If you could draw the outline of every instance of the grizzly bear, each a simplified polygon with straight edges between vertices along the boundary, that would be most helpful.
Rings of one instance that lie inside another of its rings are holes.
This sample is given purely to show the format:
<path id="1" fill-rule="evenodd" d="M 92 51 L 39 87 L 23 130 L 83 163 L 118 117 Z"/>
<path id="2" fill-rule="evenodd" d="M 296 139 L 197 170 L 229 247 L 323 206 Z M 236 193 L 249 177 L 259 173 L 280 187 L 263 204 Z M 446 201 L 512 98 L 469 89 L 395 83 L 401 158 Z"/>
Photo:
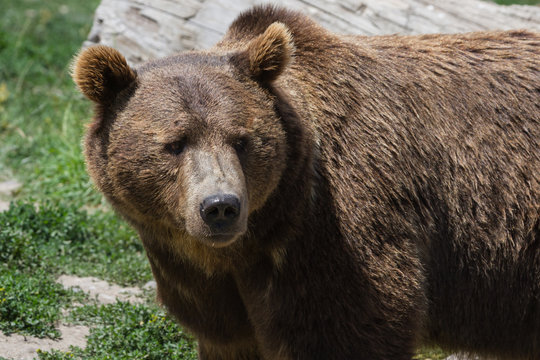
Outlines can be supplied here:
<path id="1" fill-rule="evenodd" d="M 540 359 L 540 35 L 526 31 L 486 32 L 452 35 L 394 36 L 347 36 L 332 34 L 298 12 L 262 5 L 239 15 L 219 44 L 207 51 L 189 51 L 131 68 L 117 51 L 101 45 L 85 49 L 76 59 L 72 76 L 83 94 L 95 103 L 95 115 L 85 137 L 85 154 L 90 175 L 112 205 L 139 232 L 155 276 L 159 301 L 198 339 L 200 359 L 411 359 L 418 344 L 438 344 L 446 349 L 514 359 Z"/>

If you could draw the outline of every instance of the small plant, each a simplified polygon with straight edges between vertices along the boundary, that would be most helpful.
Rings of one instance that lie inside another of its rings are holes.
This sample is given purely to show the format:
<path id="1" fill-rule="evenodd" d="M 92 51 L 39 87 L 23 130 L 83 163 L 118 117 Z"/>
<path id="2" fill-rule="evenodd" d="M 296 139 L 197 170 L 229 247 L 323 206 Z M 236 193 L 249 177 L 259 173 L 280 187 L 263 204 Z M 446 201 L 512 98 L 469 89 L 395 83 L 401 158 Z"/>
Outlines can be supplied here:
<path id="1" fill-rule="evenodd" d="M 39 349 L 37 351 L 39 359 L 42 360 L 72 360 L 76 358 L 81 358 L 79 357 L 75 357 L 74 353 L 69 351 L 70 352 L 63 352 L 56 350 L 51 350 L 50 352 L 46 352 Z M 79 351 L 76 348 L 75 351 Z"/>
<path id="2" fill-rule="evenodd" d="M 33 204 L 25 203 L 12 203 L 9 210 L 0 214 L 0 261 L 5 265 L 28 269 L 41 267 L 51 260 L 56 263 L 56 256 L 61 255 L 67 245 L 87 242 L 91 236 L 87 228 L 87 218 L 85 214 L 66 207 L 52 205 L 48 203 L 43 204 L 38 211 Z"/>
<path id="3" fill-rule="evenodd" d="M 540 0 L 495 0 L 493 1 L 501 5 L 533 5 L 540 4 Z"/>
<path id="4" fill-rule="evenodd" d="M 56 351 L 50 352 L 39 352 L 40 360 L 61 360 L 74 358 L 95 359 L 115 359 L 122 360 L 141 359 L 160 360 L 164 359 L 193 360 L 197 359 L 196 348 L 194 340 L 182 330 L 179 326 L 166 316 L 162 310 L 154 306 L 142 305 L 134 305 L 124 302 L 119 302 L 109 305 L 87 305 L 74 309 L 70 317 L 72 321 L 94 326 L 90 331 L 87 346 L 84 350 L 79 348 L 72 348 L 68 354 Z"/>
<path id="5" fill-rule="evenodd" d="M 143 284 L 151 279 L 150 269 L 140 241 L 129 227 L 115 215 L 109 212 L 96 212 L 91 215 L 84 211 L 71 206 L 46 202 L 38 205 L 18 202 L 12 203 L 9 210 L 0 214 L 0 262 L 1 266 L 27 270 L 47 268 L 49 272 L 59 275 L 63 273 L 77 274 L 86 276 L 92 275 L 121 284 Z"/>
<path id="6" fill-rule="evenodd" d="M 417 350 L 417 354 L 412 358 L 415 360 L 443 360 L 447 358 L 448 354 L 437 348 L 425 347 L 423 347 Z"/>
<path id="7" fill-rule="evenodd" d="M 61 307 L 69 307 L 74 300 L 83 301 L 84 294 L 65 289 L 44 272 L 40 272 L 31 276 L 18 272 L 0 272 L 0 330 L 6 334 L 17 332 L 42 338 L 47 337 L 55 339 L 61 335 L 55 327 L 61 316 Z"/>

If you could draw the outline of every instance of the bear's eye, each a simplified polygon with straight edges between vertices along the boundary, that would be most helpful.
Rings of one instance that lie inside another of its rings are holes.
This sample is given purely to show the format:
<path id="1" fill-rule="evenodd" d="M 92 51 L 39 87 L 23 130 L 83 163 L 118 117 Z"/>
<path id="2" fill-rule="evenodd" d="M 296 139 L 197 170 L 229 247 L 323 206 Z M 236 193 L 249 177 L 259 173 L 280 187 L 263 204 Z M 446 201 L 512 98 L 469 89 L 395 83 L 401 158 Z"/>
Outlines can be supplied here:
<path id="1" fill-rule="evenodd" d="M 178 155 L 182 153 L 185 148 L 186 144 L 186 140 L 187 139 L 183 138 L 181 139 L 170 143 L 166 145 L 165 146 L 165 150 L 170 153 L 174 155 Z"/>
<path id="2" fill-rule="evenodd" d="M 233 146 L 238 155 L 241 155 L 245 153 L 247 149 L 249 141 L 247 138 L 248 137 L 241 137 L 234 142 Z"/>

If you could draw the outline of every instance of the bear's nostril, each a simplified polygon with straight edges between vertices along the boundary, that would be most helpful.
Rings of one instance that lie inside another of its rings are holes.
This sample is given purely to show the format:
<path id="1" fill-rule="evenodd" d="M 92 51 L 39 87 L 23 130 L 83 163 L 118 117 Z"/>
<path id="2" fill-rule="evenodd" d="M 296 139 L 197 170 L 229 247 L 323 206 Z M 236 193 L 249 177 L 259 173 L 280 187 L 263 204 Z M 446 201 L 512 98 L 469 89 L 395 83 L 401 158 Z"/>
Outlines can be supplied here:
<path id="1" fill-rule="evenodd" d="M 204 199 L 200 206 L 200 214 L 205 223 L 206 223 L 214 230 L 219 230 L 225 228 L 234 224 L 239 216 L 240 212 L 240 201 L 235 195 L 227 194 L 216 194 L 208 197 Z"/>
<path id="2" fill-rule="evenodd" d="M 236 217 L 238 214 L 238 210 L 235 208 L 231 207 L 227 207 L 225 210 L 224 215 L 226 218 Z"/>
<path id="3" fill-rule="evenodd" d="M 214 206 L 210 208 L 206 211 L 206 216 L 209 218 L 219 217 L 219 211 L 218 207 Z"/>

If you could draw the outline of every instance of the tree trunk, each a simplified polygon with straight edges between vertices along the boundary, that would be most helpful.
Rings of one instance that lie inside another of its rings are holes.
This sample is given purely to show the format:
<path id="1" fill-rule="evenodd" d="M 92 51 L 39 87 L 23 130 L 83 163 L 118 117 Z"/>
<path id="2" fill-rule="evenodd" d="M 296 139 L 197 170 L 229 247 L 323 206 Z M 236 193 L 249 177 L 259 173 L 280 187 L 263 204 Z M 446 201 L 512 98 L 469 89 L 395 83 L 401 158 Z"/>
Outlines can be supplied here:
<path id="1" fill-rule="evenodd" d="M 237 15 L 260 1 L 250 0 L 225 1 L 221 0 L 103 0 L 96 11 L 94 23 L 85 46 L 100 43 L 111 46 L 121 51 L 132 65 L 149 59 L 164 56 L 184 50 L 208 48 L 217 42 Z M 273 3 L 300 10 L 308 14 L 325 27 L 337 33 L 373 35 L 398 33 L 405 34 L 465 32 L 469 31 L 493 29 L 511 29 L 522 28 L 540 31 L 540 6 L 502 6 L 489 2 L 478 0 L 359 0 L 277 0 Z"/>

